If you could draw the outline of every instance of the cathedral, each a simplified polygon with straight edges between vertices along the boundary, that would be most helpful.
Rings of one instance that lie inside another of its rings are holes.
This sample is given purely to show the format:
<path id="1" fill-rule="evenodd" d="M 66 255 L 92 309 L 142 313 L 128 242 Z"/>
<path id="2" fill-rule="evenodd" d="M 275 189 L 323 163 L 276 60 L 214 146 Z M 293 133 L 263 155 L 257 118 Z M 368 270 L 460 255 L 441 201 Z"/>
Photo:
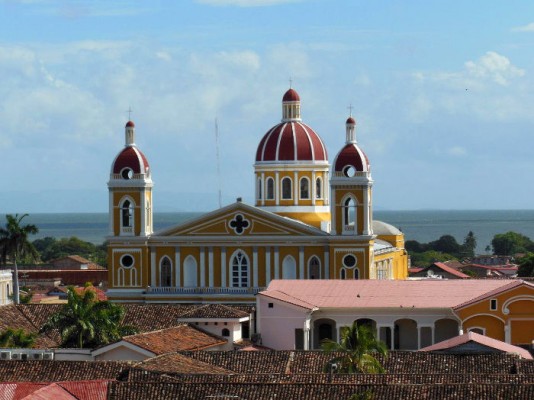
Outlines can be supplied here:
<path id="1" fill-rule="evenodd" d="M 327 150 L 319 135 L 301 120 L 301 101 L 297 92 L 291 87 L 282 98 L 282 120 L 266 132 L 259 142 L 254 163 L 255 205 L 244 204 L 241 200 L 170 228 L 153 232 L 152 172 L 147 159 L 135 143 L 135 124 L 129 120 L 125 127 L 125 145 L 112 163 L 109 182 L 109 232 L 108 240 L 109 298 L 115 301 L 152 303 L 161 302 L 196 302 L 255 303 L 255 295 L 266 288 L 272 279 L 405 279 L 407 275 L 407 258 L 402 231 L 386 223 L 373 220 L 371 164 L 357 142 L 355 119 L 350 115 L 345 124 L 345 142 L 330 165 Z"/>

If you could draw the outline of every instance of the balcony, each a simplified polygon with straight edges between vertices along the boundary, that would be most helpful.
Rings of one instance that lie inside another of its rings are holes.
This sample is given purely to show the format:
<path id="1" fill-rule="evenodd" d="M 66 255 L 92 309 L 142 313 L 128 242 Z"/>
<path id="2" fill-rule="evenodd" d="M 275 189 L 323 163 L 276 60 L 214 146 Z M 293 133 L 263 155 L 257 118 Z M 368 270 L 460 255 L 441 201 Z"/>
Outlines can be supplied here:
<path id="1" fill-rule="evenodd" d="M 177 295 L 220 295 L 218 294 L 227 295 L 256 295 L 257 293 L 266 289 L 265 287 L 149 287 L 146 288 L 146 294 Z"/>

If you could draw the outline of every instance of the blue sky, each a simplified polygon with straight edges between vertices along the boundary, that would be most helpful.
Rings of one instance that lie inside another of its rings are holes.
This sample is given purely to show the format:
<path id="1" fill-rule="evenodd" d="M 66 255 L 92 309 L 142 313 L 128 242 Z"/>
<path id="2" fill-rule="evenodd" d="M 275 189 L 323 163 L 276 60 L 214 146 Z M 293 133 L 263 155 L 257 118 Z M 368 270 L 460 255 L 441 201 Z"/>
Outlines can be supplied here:
<path id="1" fill-rule="evenodd" d="M 150 162 L 155 183 L 154 206 L 156 211 L 210 210 L 217 207 L 217 177 L 214 120 L 219 122 L 223 202 L 228 203 L 240 197 L 253 204 L 253 167 L 256 147 L 264 133 L 281 119 L 281 98 L 291 79 L 301 97 L 303 118 L 326 142 L 331 163 L 344 142 L 344 124 L 350 103 L 354 106 L 359 144 L 371 160 L 374 181 L 374 207 L 380 209 L 532 209 L 534 165 L 532 151 L 534 124 L 534 2 L 502 1 L 213 0 L 147 1 L 0 0 L 0 153 L 5 172 L 0 197 L 0 212 L 107 212 L 107 183 L 111 162 L 124 143 L 124 126 L 131 106 L 136 127 L 137 143 Z"/>

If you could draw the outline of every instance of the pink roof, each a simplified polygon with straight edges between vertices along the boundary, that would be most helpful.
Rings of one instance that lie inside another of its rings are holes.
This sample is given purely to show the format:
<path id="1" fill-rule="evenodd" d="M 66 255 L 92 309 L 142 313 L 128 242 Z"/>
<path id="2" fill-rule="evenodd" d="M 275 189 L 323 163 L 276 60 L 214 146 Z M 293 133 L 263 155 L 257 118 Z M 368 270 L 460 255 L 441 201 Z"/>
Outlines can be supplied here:
<path id="1" fill-rule="evenodd" d="M 501 282 L 506 282 L 506 284 L 500 287 L 498 287 L 486 293 L 484 293 L 478 296 L 474 296 L 470 299 L 456 306 L 455 309 L 458 309 L 477 302 L 497 295 L 503 292 L 514 288 L 520 286 L 525 285 L 534 289 L 534 285 L 528 282 L 521 280 L 505 280 L 501 280 Z"/>
<path id="2" fill-rule="evenodd" d="M 441 262 L 435 262 L 434 265 L 446 272 L 450 274 L 458 277 L 463 279 L 470 278 L 470 276 L 463 273 Z"/>
<path id="3" fill-rule="evenodd" d="M 451 308 L 496 290 L 500 290 L 522 281 L 506 280 L 439 280 L 429 281 L 393 280 L 273 280 L 265 291 L 261 292 L 260 295 L 296 305 L 307 309 L 320 308 L 396 308 L 400 307 L 411 308 Z"/>
<path id="4" fill-rule="evenodd" d="M 532 355 L 525 349 L 473 332 L 468 332 L 468 333 L 440 342 L 430 346 L 420 349 L 420 351 L 432 351 L 449 349 L 471 342 L 475 342 L 484 346 L 490 347 L 504 352 L 517 354 L 526 359 L 533 359 Z"/>

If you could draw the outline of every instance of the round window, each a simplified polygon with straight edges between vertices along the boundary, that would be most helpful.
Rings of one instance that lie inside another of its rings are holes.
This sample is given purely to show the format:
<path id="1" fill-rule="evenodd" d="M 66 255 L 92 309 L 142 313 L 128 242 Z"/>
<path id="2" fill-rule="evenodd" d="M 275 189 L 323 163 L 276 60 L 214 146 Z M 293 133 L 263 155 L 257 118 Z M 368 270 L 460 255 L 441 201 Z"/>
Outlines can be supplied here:
<path id="1" fill-rule="evenodd" d="M 355 256 L 351 254 L 347 254 L 349 255 L 344 256 L 343 261 L 344 266 L 348 268 L 353 268 L 356 264 L 357 261 Z"/>
<path id="2" fill-rule="evenodd" d="M 134 260 L 132 256 L 130 255 L 123 255 L 120 260 L 121 265 L 126 268 L 129 268 L 133 266 L 134 262 Z"/>
<path id="3" fill-rule="evenodd" d="M 121 171 L 121 175 L 123 179 L 132 179 L 134 174 L 133 170 L 130 168 L 125 168 Z"/>
<path id="4" fill-rule="evenodd" d="M 343 170 L 343 174 L 347 177 L 352 177 L 355 175 L 356 171 L 355 167 L 348 165 L 349 166 L 345 166 Z"/>

